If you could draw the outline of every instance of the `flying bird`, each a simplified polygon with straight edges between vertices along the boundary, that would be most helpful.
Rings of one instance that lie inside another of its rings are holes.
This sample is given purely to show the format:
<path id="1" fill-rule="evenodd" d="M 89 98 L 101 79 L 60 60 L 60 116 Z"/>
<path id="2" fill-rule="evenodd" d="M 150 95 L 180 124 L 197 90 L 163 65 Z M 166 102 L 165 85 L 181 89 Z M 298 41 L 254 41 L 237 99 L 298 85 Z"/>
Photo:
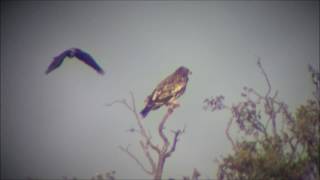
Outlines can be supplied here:
<path id="1" fill-rule="evenodd" d="M 164 105 L 169 106 L 169 107 L 173 105 L 178 105 L 177 101 L 176 100 L 185 92 L 188 81 L 188 75 L 192 73 L 191 72 L 188 68 L 181 66 L 173 73 L 160 82 L 157 86 L 153 91 L 152 94 L 147 97 L 145 101 L 146 103 L 145 107 L 140 113 L 144 119 L 151 110 L 155 110 L 159 108 Z"/>
<path id="2" fill-rule="evenodd" d="M 52 71 L 60 66 L 62 66 L 61 65 L 66 57 L 72 58 L 75 57 L 81 61 L 85 63 L 91 67 L 100 74 L 103 75 L 104 73 L 103 69 L 101 68 L 89 54 L 78 48 L 72 48 L 66 50 L 57 56 L 53 58 L 53 60 L 49 66 L 45 73 L 48 74 Z"/>

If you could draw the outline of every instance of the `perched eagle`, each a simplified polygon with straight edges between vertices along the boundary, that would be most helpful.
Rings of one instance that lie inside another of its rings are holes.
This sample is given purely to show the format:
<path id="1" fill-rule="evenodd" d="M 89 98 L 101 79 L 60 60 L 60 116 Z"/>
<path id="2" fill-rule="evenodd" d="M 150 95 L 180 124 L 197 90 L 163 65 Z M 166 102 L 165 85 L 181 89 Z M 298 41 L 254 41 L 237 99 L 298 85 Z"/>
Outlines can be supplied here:
<path id="1" fill-rule="evenodd" d="M 163 105 L 169 106 L 172 105 L 177 105 L 176 99 L 182 95 L 185 92 L 188 81 L 188 75 L 192 73 L 191 72 L 188 68 L 181 66 L 174 73 L 170 75 L 159 83 L 150 96 L 147 97 L 145 101 L 146 102 L 146 106 L 145 107 L 140 113 L 143 118 L 146 117 L 150 110 L 155 110 L 159 108 Z"/>
<path id="2" fill-rule="evenodd" d="M 46 74 L 50 73 L 52 71 L 60 66 L 63 62 L 66 57 L 72 58 L 75 57 L 88 65 L 98 72 L 100 74 L 104 74 L 104 73 L 103 69 L 99 67 L 99 66 L 89 54 L 80 49 L 76 48 L 72 48 L 66 50 L 59 55 L 55 57 L 54 58 L 52 62 L 49 66 L 47 70 L 46 69 Z"/>

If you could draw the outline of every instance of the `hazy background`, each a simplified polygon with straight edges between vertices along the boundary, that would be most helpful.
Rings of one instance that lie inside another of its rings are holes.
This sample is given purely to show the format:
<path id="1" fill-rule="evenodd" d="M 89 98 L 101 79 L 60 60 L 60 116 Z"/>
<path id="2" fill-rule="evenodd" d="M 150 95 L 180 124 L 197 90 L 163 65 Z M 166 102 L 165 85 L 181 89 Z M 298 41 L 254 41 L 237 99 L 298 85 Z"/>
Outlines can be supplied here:
<path id="1" fill-rule="evenodd" d="M 311 96 L 312 84 L 307 68 L 308 63 L 319 67 L 319 3 L 315 1 L 300 2 L 296 1 L 271 2 L 259 1 L 232 1 L 172 2 L 143 1 L 127 2 L 97 1 L 93 2 L 80 1 L 58 2 L 7 2 L 1 4 L 1 178 L 22 178 L 26 177 L 59 178 L 63 176 L 85 178 L 112 170 L 116 170 L 116 178 L 149 178 L 128 155 L 119 150 L 118 146 L 130 144 L 131 151 L 144 159 L 136 134 L 126 132 L 128 128 L 137 127 L 132 115 L 120 104 L 109 107 L 104 105 L 117 99 L 129 98 L 129 91 L 134 92 L 139 110 L 143 108 L 145 98 L 161 80 L 183 64 L 193 72 L 186 92 L 179 100 L 181 107 L 176 110 L 167 123 L 167 129 L 187 128 L 186 132 L 180 139 L 175 152 L 167 161 L 164 172 L 164 178 L 172 177 L 179 178 L 192 173 L 193 168 L 197 168 L 201 173 L 203 178 L 214 178 L 218 167 L 214 159 L 229 152 L 231 147 L 223 133 L 230 115 L 225 111 L 213 113 L 202 110 L 203 100 L 207 97 L 223 94 L 226 98 L 226 103 L 237 102 L 240 98 L 240 92 L 244 85 L 254 87 L 262 93 L 266 92 L 267 86 L 262 75 L 256 65 L 256 56 L 260 56 L 274 88 L 279 90 L 279 99 L 286 101 L 292 110 Z M 52 58 L 64 50 L 72 47 L 82 48 L 91 54 L 106 72 L 104 76 L 99 75 L 89 67 L 76 60 L 65 61 L 61 67 L 48 75 L 44 73 Z M 155 127 L 165 112 L 165 107 L 157 111 L 152 111 L 144 122 L 151 133 L 156 133 Z"/>

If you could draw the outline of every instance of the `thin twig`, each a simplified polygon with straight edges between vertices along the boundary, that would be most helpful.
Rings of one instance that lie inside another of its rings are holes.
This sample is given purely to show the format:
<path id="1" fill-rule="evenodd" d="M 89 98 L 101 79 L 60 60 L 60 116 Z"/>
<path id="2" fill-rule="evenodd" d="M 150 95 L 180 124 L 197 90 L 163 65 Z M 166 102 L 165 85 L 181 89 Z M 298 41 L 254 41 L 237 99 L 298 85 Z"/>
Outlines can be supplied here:
<path id="1" fill-rule="evenodd" d="M 230 118 L 229 122 L 228 122 L 226 130 L 225 128 L 225 133 L 228 139 L 231 143 L 234 150 L 236 148 L 235 144 L 232 138 L 229 133 L 229 131 L 233 121 L 233 118 Z"/>
<path id="2" fill-rule="evenodd" d="M 262 72 L 264 76 L 268 86 L 268 90 L 265 96 L 266 97 L 268 97 L 270 95 L 271 91 L 271 85 L 268 77 L 261 63 L 261 59 L 259 56 L 257 62 L 258 66 Z"/>
<path id="3" fill-rule="evenodd" d="M 142 140 L 141 142 L 140 140 L 140 144 L 148 160 L 151 165 L 152 171 L 152 175 L 155 171 L 156 167 L 154 160 L 152 158 L 148 149 L 148 145 L 145 145 Z"/>
<path id="4" fill-rule="evenodd" d="M 126 148 L 125 148 L 121 146 L 119 146 L 120 149 L 126 153 L 133 159 L 136 161 L 136 162 L 143 170 L 144 171 L 148 174 L 152 175 L 152 172 L 146 169 L 145 167 L 139 160 L 136 156 L 129 151 L 128 147 Z"/>
<path id="5" fill-rule="evenodd" d="M 178 130 L 174 132 L 173 144 L 172 145 L 169 151 L 167 153 L 166 151 L 165 158 L 166 158 L 170 156 L 175 150 L 176 148 L 176 143 L 177 145 L 179 135 L 180 135 L 185 131 Z"/>

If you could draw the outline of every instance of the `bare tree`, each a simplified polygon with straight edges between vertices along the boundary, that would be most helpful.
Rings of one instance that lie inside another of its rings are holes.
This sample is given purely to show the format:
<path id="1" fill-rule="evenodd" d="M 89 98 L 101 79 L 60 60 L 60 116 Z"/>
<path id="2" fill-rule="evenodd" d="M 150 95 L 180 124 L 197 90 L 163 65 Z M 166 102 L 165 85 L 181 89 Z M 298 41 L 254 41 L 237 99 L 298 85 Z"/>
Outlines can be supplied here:
<path id="1" fill-rule="evenodd" d="M 152 176 L 156 180 L 158 180 L 162 178 L 163 171 L 165 163 L 167 158 L 171 156 L 174 151 L 175 151 L 179 136 L 185 132 L 185 127 L 181 130 L 182 129 L 176 130 L 170 130 L 173 134 L 173 138 L 171 142 L 169 140 L 167 136 L 164 131 L 165 124 L 170 116 L 179 105 L 172 106 L 168 107 L 166 114 L 163 117 L 158 126 L 158 134 L 162 140 L 162 144 L 157 145 L 152 141 L 152 137 L 150 133 L 147 133 L 147 131 L 143 124 L 139 114 L 136 109 L 135 100 L 134 96 L 132 92 L 130 92 L 131 98 L 131 105 L 129 105 L 126 99 L 121 100 L 117 100 L 107 105 L 112 106 L 113 104 L 118 103 L 124 105 L 133 115 L 138 125 L 138 130 L 130 129 L 131 132 L 137 131 L 140 136 L 140 140 L 139 143 L 146 159 L 147 159 L 150 167 L 146 167 L 139 158 L 129 150 L 129 146 L 125 147 L 121 146 L 119 148 L 124 152 L 130 156 L 144 172 Z M 153 153 L 156 154 L 156 157 L 152 156 Z"/>

